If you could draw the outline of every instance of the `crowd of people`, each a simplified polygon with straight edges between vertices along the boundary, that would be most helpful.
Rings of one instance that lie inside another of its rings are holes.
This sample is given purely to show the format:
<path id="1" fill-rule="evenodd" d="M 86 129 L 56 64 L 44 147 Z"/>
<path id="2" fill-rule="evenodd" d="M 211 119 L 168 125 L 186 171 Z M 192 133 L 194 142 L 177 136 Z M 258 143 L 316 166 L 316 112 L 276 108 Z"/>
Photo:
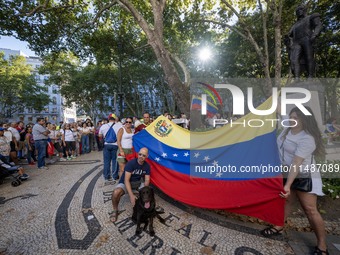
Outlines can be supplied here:
<path id="1" fill-rule="evenodd" d="M 59 122 L 58 124 L 48 122 L 43 118 L 38 118 L 36 123 L 28 123 L 26 124 L 22 121 L 6 123 L 0 123 L 0 154 L 9 162 L 18 165 L 20 160 L 27 160 L 28 166 L 36 166 L 40 169 L 47 169 L 46 164 L 46 158 L 57 156 L 60 161 L 72 160 L 83 154 L 91 153 L 91 151 L 104 151 L 104 162 L 105 167 L 104 174 L 105 180 L 110 180 L 113 176 L 108 176 L 109 162 L 105 158 L 111 158 L 107 155 L 112 155 L 111 160 L 118 157 L 118 162 L 120 171 L 114 171 L 114 180 L 121 176 L 126 162 L 125 155 L 131 153 L 132 143 L 132 136 L 140 131 L 153 121 L 149 113 L 144 113 L 142 119 L 135 117 L 128 117 L 121 120 L 116 115 L 112 114 L 107 118 L 101 120 L 94 124 L 91 119 L 70 123 Z M 118 138 L 118 147 L 113 149 L 109 146 L 105 146 L 104 135 L 112 123 L 114 123 Z M 179 125 L 188 129 L 188 121 L 183 113 Z M 170 119 L 175 118 L 165 111 L 164 116 Z"/>
<path id="2" fill-rule="evenodd" d="M 128 155 L 133 153 L 133 136 L 147 127 L 153 120 L 148 112 L 145 112 L 142 121 L 135 117 L 128 117 L 121 120 L 114 114 L 110 114 L 107 119 L 97 122 L 95 126 L 90 119 L 80 123 L 62 123 L 58 126 L 47 122 L 40 117 L 35 125 L 25 125 L 21 122 L 0 125 L 0 164 L 5 163 L 9 169 L 14 165 L 8 165 L 7 161 L 12 161 L 16 166 L 19 158 L 26 158 L 29 165 L 35 165 L 36 161 L 39 169 L 46 169 L 45 163 L 48 147 L 50 143 L 61 161 L 71 160 L 82 154 L 89 153 L 94 150 L 103 151 L 103 159 L 104 163 L 103 176 L 106 183 L 115 180 L 119 180 L 112 194 L 112 202 L 113 210 L 110 217 L 111 222 L 116 222 L 118 217 L 118 205 L 122 195 L 128 194 L 132 205 L 135 204 L 136 197 L 132 190 L 144 185 L 148 186 L 150 182 L 150 165 L 145 161 L 148 156 L 148 148 L 141 148 L 133 160 L 128 160 Z M 317 237 L 317 244 L 313 254 L 328 254 L 326 243 L 326 238 L 324 222 L 317 208 L 317 196 L 323 195 L 322 188 L 322 182 L 320 174 L 314 171 L 311 176 L 312 185 L 310 190 L 301 190 L 294 182 L 301 177 L 302 172 L 296 171 L 296 169 L 307 169 L 310 165 L 315 164 L 315 157 L 324 155 L 325 152 L 321 134 L 318 128 L 314 116 L 306 116 L 296 107 L 290 112 L 290 119 L 294 119 L 297 125 L 283 130 L 277 140 L 282 164 L 290 167 L 289 173 L 285 180 L 282 192 L 277 195 L 286 200 L 285 217 L 289 215 L 291 205 L 295 199 L 298 199 Z M 282 233 L 284 226 L 271 226 L 260 232 L 264 237 L 271 237 Z M 326 128 L 333 133 L 339 132 L 338 127 L 334 119 L 329 119 Z M 183 124 L 182 127 L 189 128 L 189 123 L 183 114 L 180 118 L 186 120 L 176 122 Z M 20 174 L 27 179 L 28 175 L 24 173 L 24 169 L 20 168 Z M 164 116 L 172 120 L 173 116 L 165 112 Z"/>
<path id="3" fill-rule="evenodd" d="M 336 118 L 331 117 L 331 118 L 328 119 L 326 123 L 325 130 L 324 132 L 326 133 L 328 138 L 327 143 L 329 145 L 334 145 L 334 143 L 333 143 L 340 135 L 340 126 L 337 122 Z"/>
<path id="4" fill-rule="evenodd" d="M 67 123 L 60 122 L 58 125 L 46 122 L 44 118 L 38 118 L 36 124 L 30 123 L 26 125 L 21 121 L 17 122 L 5 123 L 0 124 L 1 131 L 0 146 L 0 152 L 7 160 L 18 164 L 18 160 L 27 160 L 27 163 L 31 166 L 37 165 L 40 169 L 46 168 L 45 163 L 45 158 L 51 157 L 56 154 L 61 161 L 71 160 L 82 154 L 89 153 L 94 150 L 102 150 L 103 145 L 98 139 L 98 133 L 101 123 L 99 121 L 96 128 L 90 119 L 83 122 Z"/>

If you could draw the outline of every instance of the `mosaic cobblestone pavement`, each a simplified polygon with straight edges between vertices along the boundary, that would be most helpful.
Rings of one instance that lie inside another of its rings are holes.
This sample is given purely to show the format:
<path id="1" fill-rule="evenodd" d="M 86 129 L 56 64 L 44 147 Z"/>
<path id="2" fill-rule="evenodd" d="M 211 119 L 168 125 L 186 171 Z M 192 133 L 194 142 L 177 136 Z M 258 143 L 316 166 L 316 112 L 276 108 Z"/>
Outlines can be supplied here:
<path id="1" fill-rule="evenodd" d="M 132 208 L 127 196 L 123 197 L 120 204 L 121 213 L 115 225 L 109 221 L 109 213 L 112 209 L 110 199 L 114 184 L 105 185 L 101 174 L 102 170 L 101 155 L 98 151 L 68 162 L 61 162 L 51 165 L 48 170 L 40 170 L 36 168 L 27 168 L 30 179 L 17 187 L 12 187 L 9 180 L 0 186 L 0 254 L 116 254 L 120 255 L 131 254 L 240 254 L 295 254 L 283 237 L 276 240 L 263 238 L 258 233 L 258 229 L 231 222 L 221 221 L 207 214 L 193 213 L 187 210 L 181 204 L 171 201 L 159 191 L 156 196 L 157 204 L 165 213 L 161 216 L 166 219 L 166 224 L 162 224 L 156 219 L 154 223 L 156 234 L 153 238 L 145 231 L 139 236 L 134 235 L 136 226 L 130 219 Z"/>

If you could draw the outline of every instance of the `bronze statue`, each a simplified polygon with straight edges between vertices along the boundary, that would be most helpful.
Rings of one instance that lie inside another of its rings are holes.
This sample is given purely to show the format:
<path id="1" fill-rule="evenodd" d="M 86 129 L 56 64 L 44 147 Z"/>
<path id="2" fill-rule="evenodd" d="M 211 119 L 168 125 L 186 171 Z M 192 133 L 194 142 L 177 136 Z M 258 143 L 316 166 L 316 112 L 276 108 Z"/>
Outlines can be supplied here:
<path id="1" fill-rule="evenodd" d="M 307 9 L 305 5 L 301 4 L 296 9 L 296 13 L 297 19 L 296 23 L 292 26 L 288 34 L 285 39 L 285 43 L 289 52 L 289 56 L 291 67 L 292 72 L 295 78 L 299 78 L 302 72 L 305 71 L 307 72 L 307 77 L 310 78 L 314 77 L 315 70 L 314 49 L 313 44 L 316 37 L 320 34 L 322 27 L 319 13 L 315 13 L 307 16 Z"/>

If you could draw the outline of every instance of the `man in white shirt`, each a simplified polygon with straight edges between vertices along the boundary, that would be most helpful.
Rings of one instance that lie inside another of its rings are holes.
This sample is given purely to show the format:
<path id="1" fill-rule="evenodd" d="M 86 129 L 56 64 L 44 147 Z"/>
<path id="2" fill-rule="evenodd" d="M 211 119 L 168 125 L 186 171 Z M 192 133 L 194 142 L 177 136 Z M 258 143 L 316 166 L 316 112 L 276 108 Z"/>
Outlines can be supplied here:
<path id="1" fill-rule="evenodd" d="M 37 119 L 37 123 L 33 126 L 33 133 L 32 131 L 34 142 L 35 140 L 35 145 L 38 152 L 38 168 L 47 170 L 48 169 L 45 165 L 46 150 L 47 144 L 48 134 L 51 132 L 44 126 L 43 126 L 45 123 L 45 119 L 40 117 Z"/>
<path id="2" fill-rule="evenodd" d="M 16 122 L 12 122 L 7 130 L 11 132 L 12 134 L 12 140 L 10 140 L 11 144 L 10 143 L 11 149 L 11 154 L 10 156 L 12 161 L 16 164 L 20 163 L 18 161 L 18 159 L 17 154 L 19 146 L 18 147 L 20 139 L 20 135 L 17 129 L 16 130 L 17 124 Z M 6 137 L 6 134 L 5 135 Z"/>
<path id="3" fill-rule="evenodd" d="M 20 135 L 17 129 L 16 130 L 17 124 L 16 122 L 12 122 L 10 127 L 8 128 L 9 132 L 10 130 L 11 132 L 14 137 L 16 141 L 16 147 L 17 145 L 17 144 L 20 139 Z"/>
<path id="4" fill-rule="evenodd" d="M 116 134 L 117 135 L 119 130 L 122 126 L 121 122 L 117 123 L 116 122 L 116 115 L 114 114 L 110 114 L 108 118 L 109 119 L 109 123 L 105 124 L 100 127 L 99 134 L 98 134 L 100 138 L 104 138 L 104 144 L 103 153 L 104 165 L 103 174 L 105 181 L 110 181 L 113 179 L 117 180 L 119 177 L 118 178 L 117 156 L 117 152 L 118 148 L 117 141 L 113 143 L 111 143 L 105 142 L 105 137 L 110 128 L 112 127 Z M 112 175 L 111 172 L 111 163 L 112 165 Z"/>

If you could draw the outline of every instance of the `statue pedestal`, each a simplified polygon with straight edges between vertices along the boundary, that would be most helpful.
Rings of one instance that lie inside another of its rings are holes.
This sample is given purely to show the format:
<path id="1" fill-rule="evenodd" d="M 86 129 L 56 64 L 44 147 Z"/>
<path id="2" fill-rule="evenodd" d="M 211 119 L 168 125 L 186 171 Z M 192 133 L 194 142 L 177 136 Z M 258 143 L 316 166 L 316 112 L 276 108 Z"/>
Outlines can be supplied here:
<path id="1" fill-rule="evenodd" d="M 288 86 L 293 87 L 298 87 L 306 89 L 311 92 L 311 100 L 307 103 L 303 105 L 309 106 L 312 110 L 318 124 L 319 129 L 323 132 L 324 128 L 325 118 L 325 91 L 324 86 L 319 79 L 309 79 L 305 80 L 294 81 Z M 300 98 L 303 96 L 299 94 L 294 94 L 289 96 L 289 98 Z"/>

